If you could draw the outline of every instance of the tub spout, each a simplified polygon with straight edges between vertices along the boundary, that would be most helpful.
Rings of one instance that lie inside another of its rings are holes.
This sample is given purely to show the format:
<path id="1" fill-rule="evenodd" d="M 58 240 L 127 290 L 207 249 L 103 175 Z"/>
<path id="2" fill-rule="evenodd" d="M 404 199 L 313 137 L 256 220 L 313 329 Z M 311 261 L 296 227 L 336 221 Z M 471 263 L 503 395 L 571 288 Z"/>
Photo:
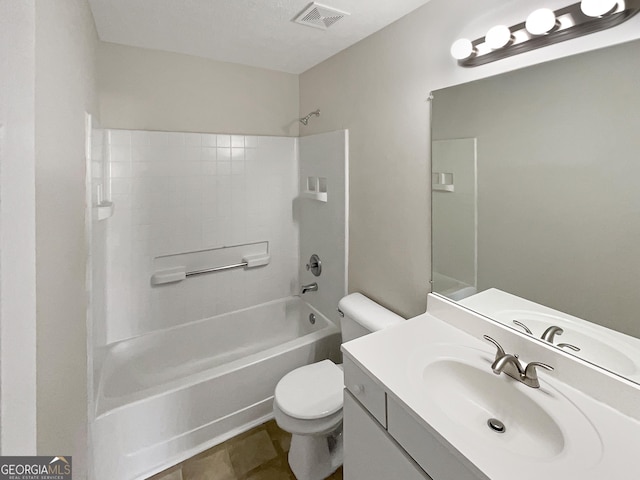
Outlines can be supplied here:
<path id="1" fill-rule="evenodd" d="M 318 290 L 318 284 L 314 282 L 314 283 L 309 284 L 305 285 L 302 285 L 301 290 L 301 294 L 305 294 L 305 293 Z"/>

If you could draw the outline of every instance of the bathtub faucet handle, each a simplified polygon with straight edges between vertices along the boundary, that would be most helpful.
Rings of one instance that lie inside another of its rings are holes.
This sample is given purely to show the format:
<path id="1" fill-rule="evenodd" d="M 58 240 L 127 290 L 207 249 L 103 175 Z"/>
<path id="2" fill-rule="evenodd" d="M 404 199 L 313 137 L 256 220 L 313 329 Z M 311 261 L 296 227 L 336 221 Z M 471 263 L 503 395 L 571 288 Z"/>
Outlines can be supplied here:
<path id="1" fill-rule="evenodd" d="M 320 275 L 322 271 L 322 263 L 318 255 L 317 254 L 313 254 L 310 258 L 308 263 L 307 263 L 305 267 L 307 271 L 311 271 L 311 273 L 315 276 L 320 276 Z"/>

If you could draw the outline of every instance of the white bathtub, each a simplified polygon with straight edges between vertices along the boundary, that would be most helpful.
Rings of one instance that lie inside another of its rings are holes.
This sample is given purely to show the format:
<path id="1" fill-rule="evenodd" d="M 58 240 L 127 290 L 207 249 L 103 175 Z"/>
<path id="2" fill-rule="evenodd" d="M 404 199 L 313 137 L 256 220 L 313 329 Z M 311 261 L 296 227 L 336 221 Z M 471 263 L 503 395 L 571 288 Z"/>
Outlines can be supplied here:
<path id="1" fill-rule="evenodd" d="M 145 478 L 269 419 L 272 415 L 272 397 L 276 384 L 283 375 L 297 367 L 327 358 L 339 359 L 340 330 L 315 309 L 297 297 L 290 297 L 117 343 L 108 347 L 100 376 L 96 406 L 96 418 L 92 425 L 95 480 L 129 480 Z M 315 325 L 308 320 L 311 313 L 315 315 Z"/>

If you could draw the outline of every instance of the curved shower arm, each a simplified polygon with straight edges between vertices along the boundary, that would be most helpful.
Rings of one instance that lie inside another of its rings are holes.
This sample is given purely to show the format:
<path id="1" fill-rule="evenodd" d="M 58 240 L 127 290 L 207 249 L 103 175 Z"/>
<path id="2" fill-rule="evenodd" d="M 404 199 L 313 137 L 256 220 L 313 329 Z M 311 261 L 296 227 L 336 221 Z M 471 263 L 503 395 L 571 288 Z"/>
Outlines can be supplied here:
<path id="1" fill-rule="evenodd" d="M 313 116 L 319 117 L 320 115 L 320 109 L 317 109 L 317 110 L 310 113 L 304 117 L 303 117 L 299 119 L 300 123 L 301 123 L 306 126 L 308 123 L 309 119 Z"/>

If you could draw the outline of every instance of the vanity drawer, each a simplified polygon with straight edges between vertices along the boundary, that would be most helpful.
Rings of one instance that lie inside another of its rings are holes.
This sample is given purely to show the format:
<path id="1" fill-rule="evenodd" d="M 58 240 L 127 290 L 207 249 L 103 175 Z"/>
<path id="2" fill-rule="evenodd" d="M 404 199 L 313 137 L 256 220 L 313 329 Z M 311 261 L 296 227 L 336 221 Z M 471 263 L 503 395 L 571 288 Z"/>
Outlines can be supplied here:
<path id="1" fill-rule="evenodd" d="M 460 455 L 457 456 L 429 431 L 408 413 L 392 398 L 387 397 L 387 418 L 388 424 L 387 429 L 389 433 L 427 474 L 434 480 L 490 480 Z"/>
<path id="2" fill-rule="evenodd" d="M 353 362 L 347 358 L 344 359 L 344 381 L 346 389 L 359 401 L 380 424 L 386 428 L 387 424 L 386 419 L 386 396 L 384 391 L 369 375 L 364 372 Z"/>

